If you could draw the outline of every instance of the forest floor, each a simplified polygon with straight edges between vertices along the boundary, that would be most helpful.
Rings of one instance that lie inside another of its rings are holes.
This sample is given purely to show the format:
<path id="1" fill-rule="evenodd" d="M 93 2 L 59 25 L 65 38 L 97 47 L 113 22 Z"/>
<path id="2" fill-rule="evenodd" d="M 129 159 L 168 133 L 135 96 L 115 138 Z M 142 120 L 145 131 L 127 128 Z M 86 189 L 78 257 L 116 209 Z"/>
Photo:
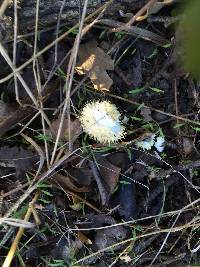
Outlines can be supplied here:
<path id="1" fill-rule="evenodd" d="M 80 16 L 80 24 L 70 27 L 59 21 L 49 29 L 43 30 L 36 26 L 35 30 L 24 35 L 15 34 L 11 41 L 5 41 L 0 44 L 0 94 L 0 180 L 0 262 L 3 267 L 14 266 L 72 266 L 94 266 L 98 267 L 117 266 L 200 266 L 200 216 L 200 142 L 199 102 L 200 88 L 199 83 L 184 66 L 182 56 L 180 31 L 181 18 L 184 13 L 177 1 L 167 1 L 155 9 L 144 6 L 133 14 L 121 12 L 117 20 L 101 17 L 96 20 L 91 19 L 80 27 L 85 18 Z M 88 102 L 105 100 L 116 105 L 121 114 L 121 120 L 126 130 L 125 138 L 113 144 L 102 144 L 94 140 L 82 130 L 79 120 L 80 111 Z"/>

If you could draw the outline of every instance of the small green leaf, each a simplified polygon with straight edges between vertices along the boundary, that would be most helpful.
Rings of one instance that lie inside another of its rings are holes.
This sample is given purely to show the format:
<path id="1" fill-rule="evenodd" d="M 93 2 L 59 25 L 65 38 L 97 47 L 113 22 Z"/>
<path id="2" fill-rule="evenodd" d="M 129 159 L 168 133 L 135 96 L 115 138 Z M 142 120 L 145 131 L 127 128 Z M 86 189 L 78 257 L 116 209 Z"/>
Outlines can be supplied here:
<path id="1" fill-rule="evenodd" d="M 66 265 L 65 266 L 63 259 L 62 261 L 53 263 L 49 263 L 47 264 L 51 267 L 65 267 Z"/>
<path id="2" fill-rule="evenodd" d="M 107 30 L 103 30 L 100 34 L 99 38 L 100 40 L 103 39 L 106 34 Z"/>
<path id="3" fill-rule="evenodd" d="M 123 32 L 116 32 L 115 35 L 118 40 L 122 38 L 123 37 L 125 33 Z"/>
<path id="4" fill-rule="evenodd" d="M 52 188 L 52 185 L 46 184 L 41 182 L 41 184 L 40 182 L 37 186 L 37 188 Z"/>
<path id="5" fill-rule="evenodd" d="M 36 137 L 37 140 L 46 141 L 51 141 L 52 140 L 51 136 L 42 134 L 40 134 L 37 136 Z"/>
<path id="6" fill-rule="evenodd" d="M 161 137 L 165 137 L 163 132 L 162 128 L 159 127 L 159 134 Z"/>
<path id="7" fill-rule="evenodd" d="M 132 154 L 131 149 L 127 148 L 126 150 L 127 150 L 128 157 L 131 162 L 132 159 Z"/>
<path id="8" fill-rule="evenodd" d="M 49 196 L 53 196 L 54 195 L 49 192 L 45 190 L 42 190 L 42 194 L 43 192 L 44 194 Z"/>
<path id="9" fill-rule="evenodd" d="M 144 107 L 145 105 L 146 104 L 142 103 L 138 106 L 137 111 L 138 111 Z"/>
<path id="10" fill-rule="evenodd" d="M 162 46 L 164 48 L 170 48 L 172 45 L 172 43 L 168 43 Z"/>
<path id="11" fill-rule="evenodd" d="M 136 94 L 140 93 L 144 91 L 144 90 L 143 86 L 142 88 L 136 88 L 128 92 L 131 94 Z"/>
<path id="12" fill-rule="evenodd" d="M 143 119 L 135 116 L 131 116 L 131 119 L 137 121 L 142 121 Z"/>
<path id="13" fill-rule="evenodd" d="M 59 77 L 66 77 L 66 75 L 62 69 L 60 68 L 58 68 L 56 72 Z"/>
<path id="14" fill-rule="evenodd" d="M 164 93 L 164 91 L 158 88 L 154 87 L 150 87 L 151 90 L 157 93 Z"/>
<path id="15" fill-rule="evenodd" d="M 116 146 L 109 145 L 111 146 L 107 146 L 99 148 L 98 147 L 94 149 L 96 153 L 97 152 L 104 153 L 106 152 L 109 152 L 116 148 Z"/>
<path id="16" fill-rule="evenodd" d="M 158 54 L 158 49 L 157 48 L 155 49 L 154 50 L 151 55 L 146 58 L 151 59 Z"/>
<path id="17" fill-rule="evenodd" d="M 49 204 L 51 202 L 49 200 L 41 199 L 40 197 L 39 201 L 45 204 Z"/>
<path id="18" fill-rule="evenodd" d="M 194 130 L 198 132 L 200 132 L 200 128 L 198 127 L 192 127 L 193 129 Z"/>
<path id="19" fill-rule="evenodd" d="M 153 133 L 154 131 L 154 124 L 149 122 L 150 123 L 147 123 L 141 126 L 141 128 L 146 129 L 150 129 Z"/>
<path id="20" fill-rule="evenodd" d="M 174 126 L 173 127 L 174 129 L 182 127 L 182 126 L 186 124 L 184 123 L 178 123 Z"/>

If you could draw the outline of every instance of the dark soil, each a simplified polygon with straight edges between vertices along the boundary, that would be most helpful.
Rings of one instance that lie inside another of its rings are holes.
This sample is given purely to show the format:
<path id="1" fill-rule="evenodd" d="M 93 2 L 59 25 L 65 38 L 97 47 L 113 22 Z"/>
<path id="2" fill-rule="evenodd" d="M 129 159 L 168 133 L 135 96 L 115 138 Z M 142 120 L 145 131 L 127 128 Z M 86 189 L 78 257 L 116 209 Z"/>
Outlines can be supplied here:
<path id="1" fill-rule="evenodd" d="M 16 250 L 11 266 L 94 266 L 98 267 L 117 266 L 200 266 L 199 241 L 200 161 L 199 130 L 199 100 L 200 88 L 199 83 L 183 66 L 183 52 L 180 48 L 179 23 L 183 11 L 179 1 L 175 1 L 139 22 L 135 22 L 133 26 L 140 28 L 140 35 L 136 32 L 113 32 L 116 23 L 126 23 L 147 1 L 133 1 L 133 10 L 125 10 L 118 15 L 112 14 L 112 20 L 102 20 L 91 28 L 82 38 L 81 44 L 86 44 L 94 40 L 115 62 L 114 70 L 107 71 L 113 82 L 109 92 L 95 90 L 87 75 L 81 76 L 75 72 L 71 91 L 71 108 L 66 112 L 54 164 L 50 162 L 53 152 L 66 92 L 65 84 L 70 55 L 77 32 L 72 32 L 36 59 L 34 68 L 32 62 L 20 70 L 20 74 L 32 93 L 42 106 L 48 120 L 42 120 L 41 112 L 37 117 L 38 108 L 33 103 L 20 80 L 15 77 L 6 78 L 12 71 L 2 55 L 0 59 L 1 98 L 0 105 L 0 178 L 0 213 L 2 218 L 24 219 L 28 207 L 37 191 L 39 195 L 29 221 L 34 223 L 34 227 L 25 229 Z M 126 127 L 127 135 L 121 142 L 111 145 L 102 145 L 90 138 L 81 130 L 77 117 L 86 103 L 95 100 L 108 100 L 116 105 L 122 114 L 122 119 Z M 16 55 L 16 67 L 19 67 L 32 57 L 34 52 L 34 31 L 30 28 L 24 33 L 24 27 L 19 27 Z M 68 29 L 62 17 L 60 25 L 55 21 L 38 32 L 37 52 L 42 50 Z M 3 263 L 20 227 L 3 222 L 0 232 L 0 263 L 5 267 Z M 152 133 L 165 138 L 164 150 L 160 152 L 153 146 L 148 150 L 137 147 L 137 141 L 146 141 Z M 14 43 L 12 38 L 1 40 L 12 60 Z M 16 100 L 16 84 L 17 84 L 21 106 Z M 37 76 L 42 92 L 38 92 L 35 76 Z M 13 8 L 7 11 L 10 17 L 13 13 Z M 69 146 L 69 130 L 72 138 Z M 25 24 L 22 16 L 19 22 Z M 148 30 L 149 39 L 145 38 Z M 18 208 L 13 208 L 17 202 Z"/>

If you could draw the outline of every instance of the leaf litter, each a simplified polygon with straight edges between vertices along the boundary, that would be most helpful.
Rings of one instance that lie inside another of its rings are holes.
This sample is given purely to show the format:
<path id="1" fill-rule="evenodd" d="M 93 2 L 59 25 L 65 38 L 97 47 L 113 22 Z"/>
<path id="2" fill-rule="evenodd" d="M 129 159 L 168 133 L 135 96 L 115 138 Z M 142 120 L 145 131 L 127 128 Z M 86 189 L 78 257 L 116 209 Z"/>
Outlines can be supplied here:
<path id="1" fill-rule="evenodd" d="M 83 90 L 74 93 L 70 100 L 75 109 L 82 107 L 84 103 L 102 95 L 111 101 L 104 91 L 110 91 L 112 86 L 113 96 L 119 96 L 118 100 L 113 97 L 112 101 L 125 113 L 127 117 L 142 115 L 143 119 L 131 121 L 127 120 L 128 135 L 125 142 L 112 146 L 104 146 L 98 147 L 83 134 L 78 119 L 65 118 L 60 140 L 64 147 L 69 141 L 69 130 L 72 141 L 80 148 L 78 153 L 58 166 L 49 178 L 39 188 L 46 197 L 43 207 L 38 213 L 42 223 L 41 227 L 27 232 L 21 243 L 25 250 L 19 250 L 26 265 L 35 266 L 41 264 L 39 256 L 43 256 L 50 266 L 58 266 L 71 265 L 75 258 L 80 262 L 87 254 L 88 262 L 82 261 L 85 265 L 94 266 L 123 266 L 130 261 L 133 266 L 149 266 L 157 252 L 163 248 L 155 263 L 163 265 L 174 262 L 180 256 L 181 264 L 196 263 L 185 243 L 187 239 L 188 247 L 197 249 L 198 235 L 189 224 L 197 218 L 198 207 L 193 203 L 199 197 L 194 189 L 199 188 L 199 134 L 197 129 L 186 130 L 185 125 L 181 126 L 183 137 L 171 131 L 173 116 L 167 116 L 157 119 L 151 108 L 136 109 L 135 105 L 127 105 L 124 99 L 128 98 L 151 107 L 182 116 L 191 116 L 196 121 L 199 108 L 192 96 L 188 97 L 187 92 L 194 90 L 199 91 L 199 84 L 194 83 L 174 69 L 174 62 L 167 64 L 173 51 L 174 44 L 164 47 L 159 47 L 151 43 L 151 50 L 147 41 L 120 33 L 122 39 L 116 41 L 115 33 L 110 33 L 103 36 L 104 41 L 118 48 L 110 57 L 95 41 L 82 40 L 79 53 L 79 61 L 76 68 L 77 73 L 90 78 L 95 90 L 91 94 L 86 85 Z M 0 172 L 2 177 L 5 173 L 1 170 L 6 168 L 8 176 L 11 168 L 22 173 L 33 169 L 39 159 L 37 154 L 26 148 L 27 144 L 10 146 L 16 139 L 9 138 L 2 140 L 2 147 L 0 153 Z M 148 17 L 144 16 L 145 22 L 137 25 L 142 32 L 144 25 L 148 26 L 149 20 L 154 27 L 159 23 L 158 29 L 171 40 L 175 41 L 172 29 L 163 30 L 162 25 L 165 19 L 170 20 L 168 9 L 163 9 L 159 16 Z M 184 210 L 177 222 L 178 230 L 186 226 L 187 230 L 183 236 L 178 232 L 170 233 L 166 244 L 164 235 L 155 233 L 156 229 L 160 231 L 169 229 L 174 221 L 170 214 L 175 215 L 178 210 Z M 48 132 L 53 138 L 47 141 L 48 149 L 50 153 L 60 124 L 60 117 L 54 120 Z M 24 257 L 26 249 L 22 242 L 28 238 L 36 249 L 29 258 Z M 35 140 L 34 132 L 41 126 L 38 121 L 31 124 L 30 129 L 26 128 L 26 134 Z M 58 100 L 54 106 L 45 106 L 48 118 L 52 118 L 50 109 L 60 105 L 60 95 L 64 92 L 60 89 Z M 100 248 L 104 250 L 111 245 L 114 249 L 108 253 L 101 253 L 94 257 L 91 255 Z M 175 78 L 177 82 L 177 111 L 174 107 L 174 82 Z M 148 82 L 150 87 L 164 93 L 158 97 L 152 90 L 142 90 Z M 65 241 L 80 241 L 79 245 L 71 255 L 71 245 Z M 41 62 L 44 60 L 46 70 L 52 69 L 48 65 L 49 52 L 43 57 L 41 55 Z M 2 189 L 8 190 L 3 184 L 6 179 L 14 186 L 18 184 L 12 180 L 12 178 L 2 178 Z M 141 89 L 133 89 L 131 94 L 126 78 Z M 4 202 L 14 201 L 16 194 L 9 195 L 9 190 Z M 118 73 L 112 72 L 114 68 L 114 62 L 112 58 L 118 59 Z M 119 254 L 115 254 L 115 244 L 123 240 L 126 244 L 116 248 Z M 122 221 L 137 219 L 130 225 L 119 225 Z M 60 80 L 61 86 L 64 85 L 65 74 L 60 76 L 56 73 Z M 94 161 L 96 168 L 92 173 L 89 161 Z M 2 113 L 3 120 L 9 114 L 5 108 Z M 158 128 L 162 128 L 165 137 L 158 135 Z M 36 139 L 43 151 L 43 139 Z M 190 169 L 186 169 L 185 161 L 190 161 Z M 137 1 L 141 6 L 149 1 Z M 189 212 L 183 208 L 190 204 Z M 4 247 L 10 247 L 10 239 Z M 54 63 L 54 48 L 51 52 Z M 140 133 L 147 136 L 139 139 Z M 53 180 L 56 186 L 48 185 Z M 1 232 L 1 239 L 5 233 L 6 229 Z M 193 189 L 187 182 L 188 178 L 191 182 Z M 108 200 L 104 206 L 103 196 L 106 201 L 108 195 Z M 94 179 L 97 173 L 100 180 Z M 101 229 L 90 229 L 93 227 L 101 227 Z M 55 235 L 57 240 L 50 241 Z M 135 49 L 139 50 L 139 55 L 135 53 Z M 95 34 L 94 39 L 101 39 Z M 179 1 L 162 1 L 174 3 Z M 95 154 L 98 148 L 99 157 Z M 19 262 L 16 256 L 16 267 Z M 198 165 L 194 169 L 193 162 Z M 180 174 L 175 170 L 183 170 Z M 165 216 L 165 212 L 169 212 L 169 216 Z M 148 221 L 144 221 L 144 217 L 148 217 Z M 125 16 L 119 20 L 125 21 Z M 149 50 L 153 56 L 148 56 Z M 95 214 L 101 214 L 97 219 Z M 134 63 L 135 70 L 131 70 Z M 16 67 L 22 64 L 17 62 Z M 76 76 L 73 82 L 77 83 Z M 137 139 L 140 145 L 137 148 Z M 12 128 L 11 134 L 16 130 Z M 125 241 L 129 238 L 128 245 Z M 141 257 L 144 252 L 146 257 Z M 145 238 L 140 237 L 146 234 Z M 33 79 L 33 88 L 35 84 Z"/>
<path id="2" fill-rule="evenodd" d="M 10 147 L 6 146 L 0 148 L 0 166 L 5 167 L 15 168 L 17 172 L 18 171 L 27 171 L 33 168 L 34 164 L 36 163 L 39 158 L 38 155 L 33 152 L 22 147 L 16 147 L 18 146 Z"/>
<path id="3" fill-rule="evenodd" d="M 82 131 L 82 128 L 79 120 L 77 119 L 74 120 L 70 119 L 70 122 L 68 118 L 64 118 L 63 125 L 61 131 L 60 139 L 62 140 L 69 141 L 69 132 L 73 142 L 74 141 L 78 138 L 78 137 Z M 52 122 L 51 126 L 48 130 L 49 134 L 50 133 L 54 139 L 56 138 L 57 134 L 61 119 L 61 117 L 60 115 L 57 119 Z"/>
<path id="4" fill-rule="evenodd" d="M 79 75 L 82 75 L 87 74 L 89 77 L 92 83 L 93 83 L 94 89 L 104 91 L 109 91 L 109 90 L 113 83 L 113 81 L 110 77 L 107 72 L 107 70 L 114 70 L 114 62 L 109 55 L 107 55 L 104 51 L 104 50 L 97 46 L 97 42 L 96 41 L 93 41 L 80 45 L 79 54 L 78 52 L 79 62 L 77 66 L 76 65 L 76 70 Z"/>
<path id="5" fill-rule="evenodd" d="M 13 104 L 9 104 L 4 102 L 5 101 L 0 100 L 0 123 L 6 119 L 8 117 L 16 110 L 17 106 L 18 105 Z"/>

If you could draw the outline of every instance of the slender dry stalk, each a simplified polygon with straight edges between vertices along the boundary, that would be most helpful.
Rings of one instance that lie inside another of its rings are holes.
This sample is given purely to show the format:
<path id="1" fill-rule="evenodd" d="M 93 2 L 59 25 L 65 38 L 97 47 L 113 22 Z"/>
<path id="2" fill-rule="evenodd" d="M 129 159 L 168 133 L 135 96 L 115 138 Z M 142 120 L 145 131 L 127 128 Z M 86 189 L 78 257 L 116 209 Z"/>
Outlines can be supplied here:
<path id="1" fill-rule="evenodd" d="M 43 112 L 41 114 L 41 121 L 43 133 L 44 136 L 46 136 L 45 115 L 44 117 L 45 112 L 44 111 L 42 97 L 42 93 L 40 71 L 39 65 L 36 57 L 37 51 L 38 32 L 39 13 L 39 8 L 40 0 L 37 0 L 36 3 L 36 9 L 35 26 L 35 30 L 34 47 L 33 56 L 34 60 L 33 61 L 33 70 L 35 81 L 36 87 L 38 92 L 39 104 L 41 110 L 43 110 Z M 46 157 L 47 165 L 49 168 L 49 153 L 47 140 L 44 138 L 45 151 Z"/>
<path id="2" fill-rule="evenodd" d="M 126 23 L 127 24 L 121 27 L 119 27 L 115 29 L 112 30 L 115 32 L 117 32 L 125 29 L 132 25 L 135 21 L 137 21 L 138 18 L 142 16 L 145 12 L 149 12 L 147 11 L 159 0 L 149 0 L 134 16 Z"/>
<path id="3" fill-rule="evenodd" d="M 5 60 L 7 63 L 11 68 L 13 72 L 14 75 L 15 73 L 17 77 L 21 83 L 27 93 L 35 105 L 37 108 L 38 106 L 38 104 L 36 99 L 29 88 L 27 84 L 19 72 L 16 72 L 16 69 L 11 60 L 6 50 L 2 44 L 1 42 L 0 44 L 0 52 L 2 56 Z"/>
<path id="4" fill-rule="evenodd" d="M 79 31 L 76 38 L 71 54 L 71 55 L 68 67 L 67 76 L 65 85 L 66 91 L 65 102 L 61 116 L 59 128 L 57 134 L 55 143 L 50 163 L 52 165 L 54 161 L 56 152 L 57 151 L 58 143 L 60 139 L 62 129 L 66 110 L 68 111 L 68 119 L 69 123 L 68 127 L 69 131 L 69 151 L 71 151 L 71 144 L 70 139 L 71 141 L 70 121 L 70 94 L 73 81 L 73 79 L 78 51 L 80 42 L 82 35 L 82 31 L 85 18 L 87 9 L 88 1 L 89 0 L 85 0 L 83 11 L 80 23 Z"/>
<path id="5" fill-rule="evenodd" d="M 10 3 L 10 0 L 4 0 L 0 7 L 0 18 L 2 18 L 7 8 Z"/>
<path id="6" fill-rule="evenodd" d="M 151 110 L 159 113 L 173 118 L 184 122 L 193 124 L 198 125 L 200 126 L 200 122 L 191 120 L 186 118 L 169 113 L 155 108 L 153 107 L 151 107 L 147 105 L 144 105 L 142 106 Z M 142 104 L 135 101 L 121 97 L 117 95 L 112 94 L 107 92 L 103 92 L 104 94 L 120 100 L 126 102 L 130 104 L 140 106 L 138 105 Z M 101 93 L 100 91 L 99 93 Z"/>
<path id="7" fill-rule="evenodd" d="M 20 227 L 16 236 L 12 244 L 4 262 L 2 266 L 3 267 L 9 267 L 11 263 L 17 249 L 19 243 L 24 232 L 24 227 Z M 27 222 L 29 221 L 32 211 L 32 207 L 30 206 L 28 209 L 26 214 L 24 218 L 24 221 Z M 39 196 L 39 192 L 36 192 L 36 193 L 33 199 L 30 204 L 33 205 L 37 200 Z"/>
<path id="8" fill-rule="evenodd" d="M 42 150 L 33 139 L 22 133 L 21 132 L 21 136 L 31 144 L 35 149 L 38 153 L 40 157 L 40 163 L 36 174 L 34 178 L 35 179 L 37 179 L 38 176 L 41 171 L 44 164 L 45 158 L 44 154 Z"/>
<path id="9" fill-rule="evenodd" d="M 17 43 L 18 27 L 18 18 L 17 1 L 19 0 L 14 0 L 13 4 L 14 6 L 14 26 L 13 24 L 14 30 L 13 47 L 13 64 L 16 68 L 16 61 L 17 47 Z M 16 101 L 20 104 L 18 105 L 22 105 L 22 104 L 19 98 L 18 83 L 16 74 L 14 74 L 14 79 L 15 89 Z"/>
<path id="10" fill-rule="evenodd" d="M 77 56 L 79 47 L 80 41 L 82 37 L 94 24 L 98 22 L 98 17 L 99 19 L 101 17 L 107 6 L 111 4 L 114 0 L 110 0 L 105 7 L 101 12 L 96 20 L 95 20 L 91 23 L 83 28 L 84 19 L 86 14 L 87 6 L 87 1 L 85 1 L 85 3 L 79 29 L 79 33 L 78 33 L 75 41 L 74 44 L 69 62 L 66 81 L 65 84 L 66 91 L 66 95 L 63 110 L 61 116 L 61 118 L 59 128 L 57 133 L 56 140 L 52 154 L 52 156 L 50 164 L 53 164 L 55 157 L 56 152 L 61 133 L 62 128 L 66 111 L 67 111 L 68 121 L 68 125 L 69 135 L 68 133 L 69 139 L 69 151 L 71 151 L 72 147 L 71 141 L 70 120 L 70 102 L 71 90 L 76 63 Z"/>

